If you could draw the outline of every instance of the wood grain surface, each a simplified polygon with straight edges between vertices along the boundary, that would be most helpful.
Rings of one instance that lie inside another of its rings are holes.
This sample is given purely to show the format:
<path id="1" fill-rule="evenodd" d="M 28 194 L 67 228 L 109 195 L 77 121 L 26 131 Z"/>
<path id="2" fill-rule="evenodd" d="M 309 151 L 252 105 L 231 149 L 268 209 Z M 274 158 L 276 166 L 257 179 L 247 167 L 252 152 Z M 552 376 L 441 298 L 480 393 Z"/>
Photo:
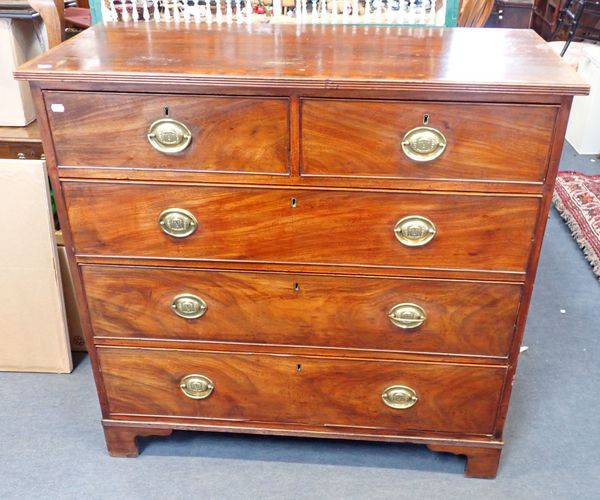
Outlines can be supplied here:
<path id="1" fill-rule="evenodd" d="M 392 431 L 423 430 L 487 435 L 493 433 L 499 396 L 504 382 L 505 368 L 460 365 L 347 360 L 322 357 L 313 358 L 290 355 L 284 356 L 188 351 L 109 348 L 103 347 L 98 350 L 109 401 L 110 415 L 190 417 L 201 419 L 227 419 L 233 424 L 238 421 L 279 422 L 362 428 L 388 428 Z M 382 401 L 381 394 L 387 387 L 398 384 L 411 387 L 417 393 L 419 400 L 413 407 L 403 410 L 390 408 Z M 202 374 L 214 382 L 214 392 L 207 399 L 195 400 L 186 397 L 179 387 L 180 379 L 189 374 Z"/>
<path id="2" fill-rule="evenodd" d="M 148 94 L 48 92 L 44 95 L 59 165 L 121 167 L 131 169 L 139 168 L 168 169 L 187 171 L 232 172 L 287 174 L 289 167 L 288 99 L 187 96 Z M 148 141 L 147 132 L 153 122 L 166 117 L 180 121 L 190 129 L 193 137 L 190 146 L 180 153 L 170 154 L 157 151 Z"/>
<path id="3" fill-rule="evenodd" d="M 278 262 L 378 266 L 524 271 L 528 261 L 539 200 L 533 197 L 483 196 L 315 190 L 290 190 L 263 188 L 186 186 L 69 182 L 63 184 L 77 254 L 153 257 L 262 262 Z M 438 233 L 430 243 L 422 247 L 406 247 L 395 238 L 394 227 L 398 220 L 411 215 L 425 216 L 435 223 Z M 196 215 L 199 229 L 188 238 L 176 239 L 163 233 L 157 223 L 162 210 L 175 207 L 186 209 Z"/>
<path id="4" fill-rule="evenodd" d="M 82 272 L 95 337 L 189 340 L 277 345 L 311 346 L 461 354 L 506 357 L 511 343 L 521 292 L 520 285 L 416 279 L 395 279 L 277 273 L 224 272 L 205 270 L 179 270 L 109 266 L 82 266 Z M 424 324 L 416 329 L 404 330 L 393 325 L 388 318 L 389 310 L 398 303 L 414 303 L 426 310 L 427 318 Z M 172 298 L 183 293 L 190 293 L 202 298 L 209 308 L 203 317 L 189 320 L 179 317 L 171 309 Z"/>
<path id="5" fill-rule="evenodd" d="M 310 99 L 302 101 L 302 175 L 420 179 L 455 179 L 540 182 L 544 180 L 548 164 L 551 140 L 558 106 L 534 106 L 416 102 L 396 102 Z M 416 162 L 405 155 L 401 146 L 404 135 L 413 128 L 424 126 L 424 115 L 428 126 L 439 130 L 447 139 L 447 145 L 440 158 L 427 162 Z"/>
<path id="6" fill-rule="evenodd" d="M 397 27 L 297 25 L 276 25 L 257 23 L 250 25 L 196 25 L 192 23 L 112 23 L 107 25 L 99 24 L 53 50 L 21 66 L 16 73 L 17 78 L 88 83 L 141 84 L 145 86 L 157 83 L 170 87 L 191 84 L 219 87 L 244 87 L 264 92 L 265 88 L 326 89 L 378 92 L 382 90 L 475 92 L 527 94 L 531 95 L 584 94 L 590 89 L 570 66 L 559 59 L 537 34 L 529 30 L 475 29 L 421 29 Z"/>

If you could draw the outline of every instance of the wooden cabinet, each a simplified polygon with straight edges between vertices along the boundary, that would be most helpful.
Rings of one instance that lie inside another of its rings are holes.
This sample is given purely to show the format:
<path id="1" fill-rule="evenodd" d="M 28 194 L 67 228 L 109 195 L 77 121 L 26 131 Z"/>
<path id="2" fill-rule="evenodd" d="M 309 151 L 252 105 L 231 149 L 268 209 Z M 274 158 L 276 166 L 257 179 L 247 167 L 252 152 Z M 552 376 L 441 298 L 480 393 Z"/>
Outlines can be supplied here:
<path id="1" fill-rule="evenodd" d="M 540 36 L 546 40 L 550 40 L 550 38 L 557 26 L 559 13 L 566 1 L 561 0 L 534 0 L 533 12 L 531 22 L 531 28 L 535 30 Z"/>
<path id="2" fill-rule="evenodd" d="M 496 473 L 511 389 L 572 96 L 585 94 L 588 87 L 531 32 L 495 30 L 416 30 L 329 26 L 167 26 L 99 25 L 19 70 L 18 77 L 32 81 L 44 141 L 94 369 L 108 448 L 114 456 L 136 456 L 135 436 L 168 434 L 173 428 L 422 443 L 434 450 L 467 455 L 467 475 L 492 478 Z M 80 54 L 96 54 L 93 64 Z"/>

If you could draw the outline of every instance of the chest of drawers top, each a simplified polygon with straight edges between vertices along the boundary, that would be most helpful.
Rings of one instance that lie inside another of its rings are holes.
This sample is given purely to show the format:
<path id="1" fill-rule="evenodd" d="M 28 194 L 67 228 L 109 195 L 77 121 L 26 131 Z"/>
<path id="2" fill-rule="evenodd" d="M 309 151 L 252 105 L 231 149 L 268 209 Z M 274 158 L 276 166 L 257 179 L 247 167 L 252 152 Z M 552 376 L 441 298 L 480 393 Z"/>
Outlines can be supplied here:
<path id="1" fill-rule="evenodd" d="M 47 86 L 60 81 L 62 88 L 70 82 L 77 82 L 80 89 L 109 84 L 120 90 L 135 90 L 135 84 L 156 85 L 179 92 L 187 85 L 212 86 L 221 93 L 227 88 L 246 89 L 252 93 L 273 94 L 290 91 L 319 92 L 367 91 L 372 98 L 394 91 L 484 92 L 488 94 L 528 94 L 554 96 L 586 93 L 587 87 L 566 63 L 561 61 L 538 35 L 528 30 L 424 29 L 394 27 L 305 25 L 299 26 L 262 24 L 197 26 L 177 23 L 157 26 L 153 23 L 117 23 L 107 26 L 96 26 L 18 69 L 17 77 L 32 80 L 43 80 Z"/>

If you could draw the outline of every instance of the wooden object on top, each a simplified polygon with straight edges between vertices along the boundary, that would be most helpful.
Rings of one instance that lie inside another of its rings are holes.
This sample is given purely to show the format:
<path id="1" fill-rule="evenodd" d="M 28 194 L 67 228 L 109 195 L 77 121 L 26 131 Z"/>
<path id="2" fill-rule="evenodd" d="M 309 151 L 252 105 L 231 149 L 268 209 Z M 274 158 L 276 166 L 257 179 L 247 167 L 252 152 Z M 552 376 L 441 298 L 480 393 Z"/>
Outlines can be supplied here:
<path id="1" fill-rule="evenodd" d="M 324 90 L 470 91 L 540 94 L 585 94 L 586 87 L 569 66 L 560 62 L 556 55 L 536 34 L 529 31 L 478 30 L 469 28 L 419 30 L 397 27 L 363 27 L 308 25 L 299 27 L 283 25 L 213 25 L 209 28 L 172 23 L 167 25 L 114 23 L 107 26 L 96 25 L 44 56 L 42 67 L 40 58 L 32 60 L 19 69 L 17 77 L 35 80 L 62 80 L 127 85 L 159 83 L 178 86 L 189 84 L 259 89 L 270 92 L 287 88 Z"/>
<path id="2" fill-rule="evenodd" d="M 99 396 L 107 445 L 112 456 L 137 456 L 136 436 L 167 435 L 174 429 L 220 431 L 421 443 L 437 451 L 467 456 L 467 476 L 495 477 L 503 443 L 503 429 L 571 102 L 589 88 L 537 35 L 527 31 L 462 29 L 434 30 L 352 26 L 206 26 L 137 24 L 95 27 L 18 70 L 17 77 L 32 79 L 40 124 Z"/>
<path id="3" fill-rule="evenodd" d="M 0 158 L 15 159 L 38 159 L 43 158 L 43 152 L 40 134 L 37 122 L 35 121 L 24 127 L 0 127 Z"/>
<path id="4" fill-rule="evenodd" d="M 33 9 L 37 11 L 41 16 L 47 31 L 48 43 L 49 48 L 52 48 L 60 44 L 64 39 L 65 27 L 64 12 L 65 8 L 64 4 L 64 0 L 28 0 Z"/>

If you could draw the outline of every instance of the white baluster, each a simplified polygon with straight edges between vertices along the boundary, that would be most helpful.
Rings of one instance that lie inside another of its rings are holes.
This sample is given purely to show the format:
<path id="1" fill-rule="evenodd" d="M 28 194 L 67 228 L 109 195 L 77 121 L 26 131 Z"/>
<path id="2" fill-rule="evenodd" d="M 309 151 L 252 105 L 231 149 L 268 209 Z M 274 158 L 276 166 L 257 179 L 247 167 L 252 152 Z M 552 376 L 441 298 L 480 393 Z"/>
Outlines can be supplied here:
<path id="1" fill-rule="evenodd" d="M 359 8 L 359 4 L 358 0 L 353 0 L 352 3 L 352 20 L 353 24 L 357 24 L 359 20 L 359 11 L 358 13 Z"/>
<path id="2" fill-rule="evenodd" d="M 136 0 L 131 0 L 132 4 L 132 18 L 134 22 L 137 22 L 139 19 L 139 14 L 137 8 L 137 4 Z"/>
<path id="3" fill-rule="evenodd" d="M 215 0 L 216 10 L 216 19 L 217 23 L 221 24 L 223 21 L 223 19 L 221 7 L 221 0 Z"/>
<path id="4" fill-rule="evenodd" d="M 111 21 L 112 15 L 109 9 L 106 5 L 104 0 L 100 0 L 101 13 L 102 21 L 105 22 Z"/>
<path id="5" fill-rule="evenodd" d="M 123 0 L 123 2 L 121 4 L 121 17 L 122 21 L 126 22 L 129 21 L 129 14 L 127 10 L 127 4 L 125 0 Z"/>
<path id="6" fill-rule="evenodd" d="M 170 22 L 172 18 L 170 11 L 170 7 L 169 0 L 164 0 L 163 4 L 164 8 L 164 15 L 163 13 L 164 19 L 165 21 Z"/>
<path id="7" fill-rule="evenodd" d="M 246 23 L 251 24 L 253 20 L 252 11 L 253 8 L 252 3 L 250 0 L 245 0 L 245 5 Z"/>
<path id="8" fill-rule="evenodd" d="M 332 1 L 330 0 L 321 0 L 321 5 L 320 3 L 321 9 L 320 15 L 322 23 L 323 22 L 325 22 L 328 16 L 327 7 L 327 1 Z"/>
<path id="9" fill-rule="evenodd" d="M 376 7 L 375 18 L 377 23 L 381 23 L 382 21 L 382 11 L 383 7 L 382 2 L 384 0 L 374 0 L 376 3 Z"/>
<path id="10" fill-rule="evenodd" d="M 338 0 L 329 0 L 331 7 L 332 5 L 331 16 L 331 23 L 336 24 L 338 21 Z"/>
<path id="11" fill-rule="evenodd" d="M 388 0 L 386 7 L 385 18 L 385 22 L 389 24 L 393 23 L 394 12 L 392 6 L 392 1 L 394 0 Z"/>
<path id="12" fill-rule="evenodd" d="M 213 17 L 211 7 L 211 0 L 205 0 L 205 14 L 204 12 L 206 23 L 211 24 L 212 24 L 213 20 Z M 201 14 L 199 2 L 201 0 L 195 0 L 195 6 L 197 5 L 197 9 L 195 7 L 194 16 L 196 16 L 198 20 L 197 22 L 200 22 L 201 18 Z"/>
<path id="13" fill-rule="evenodd" d="M 225 0 L 226 2 L 226 20 L 228 24 L 232 23 L 232 16 L 233 18 L 232 9 L 232 1 L 234 0 Z"/>
<path id="14" fill-rule="evenodd" d="M 182 16 L 185 22 L 188 23 L 190 20 L 190 13 L 189 4 L 188 0 L 184 0 L 183 3 L 183 7 Z"/>
<path id="15" fill-rule="evenodd" d="M 342 3 L 342 23 L 347 24 L 349 20 L 349 7 L 350 5 L 349 0 L 343 0 Z"/>
<path id="16" fill-rule="evenodd" d="M 181 17 L 179 9 L 179 5 L 178 0 L 175 0 L 173 3 L 173 17 L 174 21 L 179 22 L 181 19 Z"/>
<path id="17" fill-rule="evenodd" d="M 367 24 L 371 22 L 371 7 L 370 0 L 365 0 L 365 11 L 363 17 L 363 22 Z"/>
<path id="18" fill-rule="evenodd" d="M 311 0 L 311 17 L 313 22 L 316 22 L 318 19 L 318 13 L 316 0 Z"/>
<path id="19" fill-rule="evenodd" d="M 147 0 L 142 0 L 142 16 L 143 20 L 147 22 L 148 21 L 150 20 L 150 16 L 147 3 Z"/>
<path id="20" fill-rule="evenodd" d="M 241 23 L 243 19 L 242 20 L 242 15 L 241 0 L 235 0 L 236 10 L 236 14 L 235 12 L 237 24 L 238 23 Z"/>

